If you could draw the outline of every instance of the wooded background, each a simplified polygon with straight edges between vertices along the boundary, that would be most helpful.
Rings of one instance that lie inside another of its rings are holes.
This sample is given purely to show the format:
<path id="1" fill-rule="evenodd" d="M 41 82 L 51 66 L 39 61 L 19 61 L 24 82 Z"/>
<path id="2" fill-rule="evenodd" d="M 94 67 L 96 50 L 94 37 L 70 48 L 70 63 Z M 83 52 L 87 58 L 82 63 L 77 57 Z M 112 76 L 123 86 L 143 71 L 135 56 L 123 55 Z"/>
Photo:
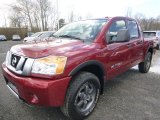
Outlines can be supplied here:
<path id="1" fill-rule="evenodd" d="M 14 34 L 19 34 L 23 39 L 27 34 L 27 32 L 36 32 L 41 31 L 54 30 L 54 31 L 58 29 L 58 27 L 57 23 L 59 22 L 59 26 L 61 28 L 62 26 L 71 22 L 80 20 L 84 19 L 88 19 L 92 18 L 92 15 L 87 15 L 86 17 L 82 17 L 82 16 L 75 13 L 74 10 L 71 10 L 68 14 L 68 18 L 60 18 L 59 20 L 58 16 L 58 12 L 56 6 L 51 4 L 50 0 L 16 0 L 16 4 L 12 5 L 9 5 L 10 13 L 8 18 L 9 20 L 9 26 L 5 25 L 4 24 L 3 28 L 0 28 L 0 34 L 4 34 L 9 39 L 11 39 L 11 36 Z M 134 18 L 137 20 L 143 30 L 160 30 L 160 16 L 147 18 L 144 14 L 140 13 L 133 14 L 132 10 L 130 7 L 126 10 L 126 14 L 123 16 Z"/>

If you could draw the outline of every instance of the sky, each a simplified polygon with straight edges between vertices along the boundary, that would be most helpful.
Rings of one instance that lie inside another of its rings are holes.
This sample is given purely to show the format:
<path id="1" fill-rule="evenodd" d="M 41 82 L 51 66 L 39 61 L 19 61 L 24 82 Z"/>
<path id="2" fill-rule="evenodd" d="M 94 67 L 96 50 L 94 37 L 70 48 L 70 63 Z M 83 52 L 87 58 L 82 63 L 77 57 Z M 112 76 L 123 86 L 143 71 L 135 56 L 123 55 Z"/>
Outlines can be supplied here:
<path id="1" fill-rule="evenodd" d="M 60 19 L 61 18 L 65 18 L 67 19 L 70 12 L 70 11 L 74 11 L 74 14 L 76 14 L 85 18 L 86 17 L 88 16 L 94 18 L 104 17 L 109 16 L 109 17 L 118 16 L 125 16 L 127 12 L 128 7 L 133 15 L 137 13 L 141 13 L 145 15 L 147 17 L 156 17 L 160 15 L 160 0 L 58 0 L 59 12 Z M 15 4 L 16 2 L 16 0 L 4 0 L 0 2 L 0 27 L 5 25 L 4 19 L 7 19 L 8 22 L 9 9 L 9 5 L 11 4 Z M 50 0 L 54 6 L 55 2 L 56 4 L 56 0 Z"/>

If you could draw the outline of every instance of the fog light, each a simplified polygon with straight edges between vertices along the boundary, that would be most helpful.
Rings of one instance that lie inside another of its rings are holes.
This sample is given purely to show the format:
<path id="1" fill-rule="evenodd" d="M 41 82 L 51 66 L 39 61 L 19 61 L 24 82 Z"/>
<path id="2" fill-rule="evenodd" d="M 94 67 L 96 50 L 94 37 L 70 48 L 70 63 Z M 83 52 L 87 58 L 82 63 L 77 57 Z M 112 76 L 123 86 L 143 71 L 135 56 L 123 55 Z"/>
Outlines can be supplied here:
<path id="1" fill-rule="evenodd" d="M 32 95 L 31 96 L 31 103 L 35 103 L 34 104 L 38 103 L 38 97 L 34 94 Z"/>

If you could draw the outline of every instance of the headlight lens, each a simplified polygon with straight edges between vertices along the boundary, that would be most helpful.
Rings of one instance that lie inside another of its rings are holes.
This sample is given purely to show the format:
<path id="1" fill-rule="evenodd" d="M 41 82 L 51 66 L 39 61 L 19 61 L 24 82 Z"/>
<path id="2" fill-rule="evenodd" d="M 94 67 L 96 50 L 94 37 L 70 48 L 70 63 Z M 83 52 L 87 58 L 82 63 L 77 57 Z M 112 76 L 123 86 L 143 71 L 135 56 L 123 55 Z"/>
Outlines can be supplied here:
<path id="1" fill-rule="evenodd" d="M 67 59 L 67 57 L 63 56 L 48 56 L 48 57 L 37 59 L 35 60 L 33 64 L 31 73 L 36 74 L 52 75 L 61 74 L 63 73 L 66 63 Z"/>

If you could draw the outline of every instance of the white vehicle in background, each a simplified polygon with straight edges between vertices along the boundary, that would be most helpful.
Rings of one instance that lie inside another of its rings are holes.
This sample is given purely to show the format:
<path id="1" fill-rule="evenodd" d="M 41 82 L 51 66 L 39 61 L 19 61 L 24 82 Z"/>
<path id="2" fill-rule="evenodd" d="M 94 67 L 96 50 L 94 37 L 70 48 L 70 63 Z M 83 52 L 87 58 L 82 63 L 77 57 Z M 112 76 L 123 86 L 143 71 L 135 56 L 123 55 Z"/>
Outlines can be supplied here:
<path id="1" fill-rule="evenodd" d="M 0 35 L 0 41 L 6 41 L 6 36 L 4 35 Z"/>
<path id="2" fill-rule="evenodd" d="M 44 31 L 42 32 L 38 32 L 34 34 L 29 37 L 25 37 L 24 40 L 24 42 L 31 42 L 35 40 L 43 40 L 41 39 L 52 37 L 52 36 L 54 33 L 54 31 Z"/>
<path id="3" fill-rule="evenodd" d="M 12 37 L 12 40 L 15 41 L 20 41 L 21 39 L 20 35 L 16 34 L 15 33 Z"/>
<path id="4" fill-rule="evenodd" d="M 149 38 L 153 38 L 154 40 L 154 45 L 158 51 L 160 48 L 160 31 L 143 31 L 143 35 L 145 39 Z"/>

